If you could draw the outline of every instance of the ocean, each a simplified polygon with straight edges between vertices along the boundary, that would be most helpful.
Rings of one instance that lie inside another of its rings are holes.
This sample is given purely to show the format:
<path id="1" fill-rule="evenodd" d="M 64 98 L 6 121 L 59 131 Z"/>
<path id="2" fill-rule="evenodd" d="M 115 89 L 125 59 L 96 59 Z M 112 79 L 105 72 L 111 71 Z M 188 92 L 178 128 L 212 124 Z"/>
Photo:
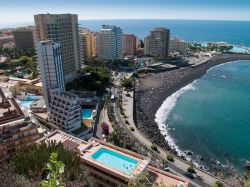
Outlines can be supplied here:
<path id="1" fill-rule="evenodd" d="M 250 143 L 249 139 L 250 129 L 250 67 L 250 62 L 245 62 L 230 63 L 211 69 L 204 77 L 185 87 L 180 90 L 167 99 L 157 113 L 157 119 L 159 123 L 164 123 L 168 128 L 166 137 L 171 144 L 179 149 L 180 152 L 190 149 L 196 154 L 213 159 L 225 164 L 232 163 L 236 168 L 241 169 L 244 161 L 250 159 Z M 168 27 L 171 31 L 171 35 L 188 41 L 215 42 L 223 41 L 232 44 L 250 47 L 250 21 L 213 21 L 191 20 L 79 20 L 79 27 L 84 27 L 96 31 L 100 30 L 101 25 L 106 24 L 119 25 L 125 33 L 135 34 L 142 39 L 149 34 L 150 30 L 156 27 Z M 7 27 L 14 27 L 30 25 L 34 25 L 33 21 L 28 23 L 0 24 L 0 28 Z"/>
<path id="2" fill-rule="evenodd" d="M 179 154 L 183 154 L 185 150 L 191 150 L 195 155 L 222 165 L 233 165 L 237 170 L 242 172 L 245 160 L 250 160 L 250 114 L 250 61 L 238 61 L 223 64 L 212 68 L 201 78 L 181 89 L 166 99 L 156 114 L 156 120 L 160 126 L 165 123 L 167 129 L 162 128 L 162 133 L 167 135 L 166 139 L 170 142 L 171 146 L 177 149 Z"/>
<path id="3" fill-rule="evenodd" d="M 124 33 L 128 33 L 137 35 L 141 39 L 148 35 L 151 30 L 156 27 L 168 27 L 171 31 L 171 35 L 188 41 L 202 41 L 207 42 L 212 41 L 216 42 L 220 41 L 224 41 L 232 44 L 245 46 L 250 47 L 250 33 L 249 35 L 250 27 L 250 21 L 215 21 L 193 20 L 79 20 L 79 27 L 83 27 L 88 28 L 94 31 L 100 31 L 101 25 L 106 24 L 117 25 L 122 28 Z M 25 23 L 18 23 L 0 24 L 0 28 L 7 27 L 17 27 L 21 26 L 34 25 L 34 22 L 27 22 Z"/>

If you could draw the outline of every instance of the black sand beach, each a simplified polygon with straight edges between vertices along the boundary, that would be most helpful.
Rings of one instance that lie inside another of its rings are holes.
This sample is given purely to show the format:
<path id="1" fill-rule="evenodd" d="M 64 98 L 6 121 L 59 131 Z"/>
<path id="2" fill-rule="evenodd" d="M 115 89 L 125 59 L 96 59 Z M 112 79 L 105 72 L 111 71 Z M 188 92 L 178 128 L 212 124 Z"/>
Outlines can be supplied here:
<path id="1" fill-rule="evenodd" d="M 134 119 L 135 123 L 141 132 L 145 134 L 152 142 L 165 149 L 169 150 L 174 153 L 176 152 L 170 148 L 164 137 L 161 133 L 155 121 L 155 114 L 167 97 L 193 81 L 203 76 L 209 68 L 213 67 L 220 64 L 232 61 L 243 60 L 250 60 L 250 55 L 225 54 L 214 56 L 214 57 L 208 61 L 198 66 L 194 67 L 190 67 L 183 69 L 178 69 L 161 73 L 151 74 L 146 75 L 144 78 L 139 78 L 136 87 L 134 97 Z"/>

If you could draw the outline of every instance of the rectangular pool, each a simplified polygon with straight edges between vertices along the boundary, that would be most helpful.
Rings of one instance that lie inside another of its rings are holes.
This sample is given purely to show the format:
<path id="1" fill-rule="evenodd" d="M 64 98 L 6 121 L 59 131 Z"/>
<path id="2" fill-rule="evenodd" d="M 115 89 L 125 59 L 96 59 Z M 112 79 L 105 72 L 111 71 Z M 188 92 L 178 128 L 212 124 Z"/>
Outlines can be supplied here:
<path id="1" fill-rule="evenodd" d="M 83 109 L 82 112 L 82 118 L 85 119 L 92 119 L 92 115 L 93 111 L 92 109 Z"/>
<path id="2" fill-rule="evenodd" d="M 120 171 L 126 174 L 130 174 L 135 168 L 138 163 L 138 161 L 123 155 L 105 148 L 100 148 L 99 150 L 92 155 L 92 158 L 97 161 L 110 167 Z"/>
<path id="3" fill-rule="evenodd" d="M 26 109 L 30 109 L 30 105 L 34 102 L 33 100 L 29 101 L 30 100 L 25 101 L 27 100 L 23 100 L 22 102 L 21 100 L 21 106 L 22 106 Z"/>

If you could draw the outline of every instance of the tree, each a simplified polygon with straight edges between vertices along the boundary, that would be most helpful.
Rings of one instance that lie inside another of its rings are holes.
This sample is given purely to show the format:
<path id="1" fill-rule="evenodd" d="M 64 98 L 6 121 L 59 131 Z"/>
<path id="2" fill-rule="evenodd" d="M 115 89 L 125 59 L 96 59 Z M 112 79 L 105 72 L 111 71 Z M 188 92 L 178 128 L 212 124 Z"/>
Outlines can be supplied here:
<path id="1" fill-rule="evenodd" d="M 168 154 L 167 156 L 167 160 L 171 161 L 169 162 L 174 162 L 174 157 L 172 155 Z"/>
<path id="2" fill-rule="evenodd" d="M 97 91 L 97 92 L 100 96 L 105 90 L 108 86 L 110 82 L 111 76 L 111 74 L 109 70 L 101 67 L 93 67 L 89 66 L 85 68 L 85 72 L 86 72 L 81 78 L 77 79 L 72 82 L 67 84 L 66 87 L 67 90 L 71 90 L 73 89 L 77 91 L 86 91 L 84 90 L 91 91 Z"/>
<path id="3" fill-rule="evenodd" d="M 186 170 L 191 173 L 196 173 L 193 162 L 191 160 L 190 162 L 190 167 Z"/>
<path id="4" fill-rule="evenodd" d="M 246 187 L 250 187 L 250 170 L 248 170 L 244 177 L 244 182 L 243 186 Z"/>
<path id="5" fill-rule="evenodd" d="M 148 173 L 146 172 L 142 172 L 144 173 L 139 174 L 136 178 L 129 180 L 128 185 L 128 187 L 145 187 L 147 183 L 148 185 L 149 183 L 149 182 L 147 178 Z"/>
<path id="6" fill-rule="evenodd" d="M 158 151 L 158 149 L 157 145 L 153 144 L 152 143 L 151 149 L 155 151 Z"/>
<path id="7" fill-rule="evenodd" d="M 109 126 L 105 123 L 103 123 L 102 126 L 103 134 L 107 135 L 105 136 L 109 135 Z"/>
<path id="8" fill-rule="evenodd" d="M 22 56 L 19 60 L 20 65 L 28 65 L 28 63 L 32 60 L 26 56 Z"/>
<path id="9" fill-rule="evenodd" d="M 54 152 L 58 153 L 58 159 L 62 161 L 65 164 L 67 177 L 68 179 L 71 174 L 78 175 L 79 173 L 80 160 L 78 156 L 66 149 L 65 149 L 61 143 L 57 144 L 56 143 L 52 143 L 46 144 L 44 143 L 38 146 L 34 145 L 29 145 L 26 149 L 18 151 L 11 161 L 17 173 L 31 179 L 38 180 L 42 177 L 46 175 L 46 173 L 44 169 L 44 165 L 48 162 L 50 158 L 50 154 Z"/>
<path id="10" fill-rule="evenodd" d="M 121 86 L 123 87 L 127 90 L 132 88 L 133 86 L 133 81 L 130 79 L 126 79 L 126 78 L 122 81 Z"/>
<path id="11" fill-rule="evenodd" d="M 219 182 L 221 181 L 216 181 L 214 185 L 214 187 L 224 187 L 223 183 Z"/>
<path id="12" fill-rule="evenodd" d="M 88 169 L 85 165 L 81 164 L 79 156 L 68 150 L 64 148 L 61 143 L 57 144 L 52 142 L 53 143 L 46 144 L 44 143 L 38 146 L 36 145 L 31 145 L 27 147 L 27 148 L 23 150 L 19 150 L 15 156 L 11 160 L 11 165 L 14 169 L 14 173 L 23 178 L 25 183 L 34 183 L 34 181 L 41 183 L 42 180 L 46 178 L 48 170 L 44 169 L 46 163 L 50 162 L 51 154 L 55 152 L 58 154 L 58 159 L 65 164 L 64 176 L 64 180 L 65 186 L 95 186 L 95 182 Z M 31 185 L 20 185 L 29 187 Z M 14 186 L 16 185 L 11 185 Z"/>
<path id="13" fill-rule="evenodd" d="M 54 152 L 50 155 L 49 163 L 46 164 L 46 170 L 48 170 L 48 172 L 47 179 L 42 181 L 41 184 L 44 187 L 58 187 L 62 186 L 64 182 L 63 181 L 63 175 L 65 166 L 63 162 L 62 161 L 58 161 L 58 153 Z"/>

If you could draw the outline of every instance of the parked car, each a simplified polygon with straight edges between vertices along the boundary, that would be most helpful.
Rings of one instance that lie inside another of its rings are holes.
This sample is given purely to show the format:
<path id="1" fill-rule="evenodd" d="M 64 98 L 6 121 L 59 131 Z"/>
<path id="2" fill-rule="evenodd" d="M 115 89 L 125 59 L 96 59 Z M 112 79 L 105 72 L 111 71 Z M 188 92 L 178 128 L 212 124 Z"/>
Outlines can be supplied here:
<path id="1" fill-rule="evenodd" d="M 191 179 L 194 179 L 195 178 L 193 174 L 189 172 L 184 172 L 184 175 Z"/>
<path id="2" fill-rule="evenodd" d="M 164 168 L 164 172 L 165 171 L 169 172 L 170 170 L 171 169 L 167 166 L 165 166 Z"/>

